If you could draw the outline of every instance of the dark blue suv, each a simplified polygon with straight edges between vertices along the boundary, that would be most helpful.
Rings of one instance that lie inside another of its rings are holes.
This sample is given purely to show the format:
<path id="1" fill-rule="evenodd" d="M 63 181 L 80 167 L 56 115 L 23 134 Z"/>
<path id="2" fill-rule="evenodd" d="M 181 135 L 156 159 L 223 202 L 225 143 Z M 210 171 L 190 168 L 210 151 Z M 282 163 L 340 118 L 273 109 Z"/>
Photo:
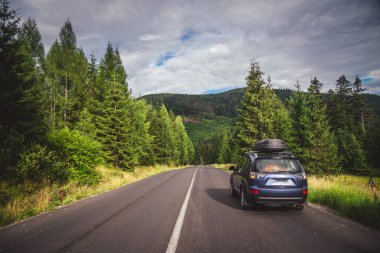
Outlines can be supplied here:
<path id="1" fill-rule="evenodd" d="M 306 175 L 298 160 L 289 152 L 285 151 L 286 145 L 282 140 L 276 139 L 266 139 L 257 143 L 255 147 L 256 151 L 252 151 L 246 152 L 236 167 L 232 165 L 230 168 L 233 172 L 230 178 L 230 192 L 232 196 L 240 196 L 240 201 L 242 209 L 247 209 L 257 204 L 280 204 L 290 206 L 297 210 L 302 210 L 307 203 L 308 188 Z"/>

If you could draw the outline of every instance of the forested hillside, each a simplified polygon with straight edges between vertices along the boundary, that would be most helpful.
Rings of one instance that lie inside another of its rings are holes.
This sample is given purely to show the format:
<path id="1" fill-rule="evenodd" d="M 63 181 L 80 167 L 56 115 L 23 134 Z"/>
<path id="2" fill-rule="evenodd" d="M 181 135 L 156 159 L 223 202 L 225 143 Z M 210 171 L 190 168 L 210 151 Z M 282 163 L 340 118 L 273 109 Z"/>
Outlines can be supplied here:
<path id="1" fill-rule="evenodd" d="M 343 74 L 337 81 L 335 89 L 325 93 L 320 92 L 323 85 L 316 78 L 312 80 L 307 92 L 300 91 L 298 86 L 295 90 L 283 89 L 273 89 L 264 82 L 260 86 L 273 93 L 257 95 L 257 91 L 252 91 L 251 95 L 258 101 L 253 110 L 245 116 L 247 120 L 252 117 L 250 125 L 254 127 L 260 119 L 252 120 L 256 117 L 258 110 L 262 115 L 264 108 L 284 106 L 286 115 L 281 124 L 289 124 L 286 135 L 293 148 L 293 151 L 301 157 L 309 157 L 302 160 L 307 164 L 316 167 L 323 154 L 319 147 L 315 152 L 310 144 L 322 146 L 329 142 L 331 146 L 322 148 L 330 151 L 326 153 L 324 166 L 330 161 L 329 156 L 342 163 L 328 166 L 351 173 L 360 173 L 360 171 L 368 171 L 369 167 L 380 168 L 379 162 L 376 154 L 380 153 L 380 133 L 377 126 L 380 116 L 380 96 L 363 93 L 365 89 L 358 77 L 351 83 Z M 242 147 L 242 143 L 238 144 L 233 142 L 238 138 L 236 126 L 243 106 L 242 100 L 246 93 L 248 88 L 240 88 L 233 90 L 213 95 L 158 94 L 148 95 L 143 97 L 147 102 L 153 105 L 165 104 L 169 110 L 184 116 L 185 125 L 191 138 L 195 145 L 195 163 L 232 162 L 239 151 L 234 146 Z M 268 112 L 267 119 L 263 119 L 266 123 L 273 118 L 276 111 L 272 108 Z M 262 131 L 267 133 L 261 137 L 276 136 L 267 129 Z M 270 105 L 277 97 L 282 105 Z M 322 126 L 321 130 L 313 129 L 314 124 Z M 259 110 L 261 100 L 266 104 Z M 247 144 L 252 144 L 254 140 L 249 140 Z M 269 98 L 265 103 L 265 96 Z M 301 118 L 302 122 L 296 123 Z M 298 145 L 294 140 L 299 140 Z"/>
<path id="2" fill-rule="evenodd" d="M 241 105 L 241 100 L 245 91 L 245 87 L 236 89 L 217 94 L 199 95 L 175 94 L 154 94 L 143 96 L 144 99 L 149 103 L 153 105 L 159 105 L 164 104 L 176 114 L 202 117 L 207 116 L 218 116 L 237 117 L 237 110 Z M 283 101 L 290 97 L 292 90 L 288 89 L 275 89 L 277 96 Z"/>
<path id="3" fill-rule="evenodd" d="M 149 103 L 153 105 L 158 105 L 165 104 L 169 111 L 171 110 L 176 114 L 196 117 L 213 116 L 219 116 L 236 117 L 238 113 L 238 109 L 241 105 L 241 100 L 245 92 L 246 88 L 239 88 L 216 94 L 188 95 L 190 94 L 175 94 L 163 93 L 146 95 L 142 97 Z M 380 118 L 380 96 L 372 94 L 362 94 L 363 100 L 367 106 L 373 110 L 376 115 Z M 279 99 L 284 103 L 291 96 L 294 91 L 290 89 L 273 89 Z M 325 102 L 331 95 L 322 92 L 322 97 Z"/>

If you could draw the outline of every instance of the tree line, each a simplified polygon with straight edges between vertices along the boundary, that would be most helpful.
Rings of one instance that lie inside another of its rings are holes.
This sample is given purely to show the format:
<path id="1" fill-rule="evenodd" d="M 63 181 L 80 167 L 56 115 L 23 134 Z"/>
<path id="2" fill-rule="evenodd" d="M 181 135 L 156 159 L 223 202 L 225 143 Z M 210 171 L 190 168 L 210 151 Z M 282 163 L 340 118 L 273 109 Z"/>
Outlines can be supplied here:
<path id="1" fill-rule="evenodd" d="M 280 138 L 286 141 L 294 155 L 298 157 L 308 172 L 316 174 L 337 173 L 367 174 L 374 173 L 379 173 L 380 163 L 377 157 L 380 152 L 380 134 L 378 126 L 380 122 L 378 118 L 370 108 L 364 103 L 363 94 L 365 90 L 358 75 L 352 83 L 344 75 L 340 76 L 336 82 L 334 90 L 330 89 L 326 98 L 320 93 L 323 85 L 315 76 L 311 81 L 306 92 L 302 91 L 298 82 L 293 93 L 282 103 L 274 91 L 270 82 L 265 82 L 258 62 L 251 62 L 249 73 L 246 79 L 247 85 L 238 114 L 236 125 L 232 131 L 219 137 L 220 142 L 215 157 L 218 163 L 236 162 L 243 151 L 252 150 L 253 146 L 258 140 L 268 138 Z"/>
<path id="2" fill-rule="evenodd" d="M 126 73 L 118 49 L 109 42 L 99 65 L 93 53 L 87 58 L 82 48 L 78 47 L 75 33 L 71 23 L 68 19 L 61 29 L 58 37 L 45 55 L 36 20 L 29 18 L 23 23 L 15 10 L 10 9 L 8 1 L 2 0 L 0 12 L 0 146 L 0 178 L 40 181 L 46 179 L 54 181 L 74 181 L 86 184 L 96 183 L 98 177 L 94 168 L 103 163 L 126 170 L 132 170 L 137 165 L 170 164 L 188 164 L 193 161 L 194 147 L 188 136 L 180 116 L 176 116 L 163 105 L 154 107 L 141 100 L 134 99 L 128 86 Z"/>

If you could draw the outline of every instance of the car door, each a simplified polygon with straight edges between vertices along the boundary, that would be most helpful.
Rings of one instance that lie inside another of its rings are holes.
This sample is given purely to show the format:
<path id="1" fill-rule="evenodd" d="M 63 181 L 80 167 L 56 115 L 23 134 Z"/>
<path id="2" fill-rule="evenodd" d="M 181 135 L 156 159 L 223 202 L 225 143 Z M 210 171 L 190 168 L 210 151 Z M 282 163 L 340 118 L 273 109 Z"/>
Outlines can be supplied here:
<path id="1" fill-rule="evenodd" d="M 245 160 L 242 170 L 240 174 L 240 181 L 242 185 L 247 188 L 249 183 L 248 180 L 251 167 L 251 161 L 250 157 L 247 157 L 246 155 Z"/>
<path id="2" fill-rule="evenodd" d="M 234 173 L 233 179 L 234 181 L 234 185 L 238 190 L 240 189 L 241 181 L 241 173 L 242 173 L 245 162 L 245 160 L 246 159 L 242 158 L 237 165 L 236 170 Z"/>

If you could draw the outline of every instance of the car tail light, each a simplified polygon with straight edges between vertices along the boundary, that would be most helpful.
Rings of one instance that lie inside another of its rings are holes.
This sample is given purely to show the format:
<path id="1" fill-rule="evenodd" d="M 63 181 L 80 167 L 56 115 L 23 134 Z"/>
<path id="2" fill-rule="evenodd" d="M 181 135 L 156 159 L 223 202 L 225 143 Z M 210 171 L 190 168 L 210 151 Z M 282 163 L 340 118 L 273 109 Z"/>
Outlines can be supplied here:
<path id="1" fill-rule="evenodd" d="M 303 195 L 307 195 L 308 194 L 308 190 L 303 190 Z"/>
<path id="2" fill-rule="evenodd" d="M 257 177 L 257 173 L 253 172 L 250 172 L 250 179 L 256 179 Z"/>
<path id="3" fill-rule="evenodd" d="M 259 190 L 257 189 L 250 189 L 250 193 L 255 195 L 259 195 Z"/>

